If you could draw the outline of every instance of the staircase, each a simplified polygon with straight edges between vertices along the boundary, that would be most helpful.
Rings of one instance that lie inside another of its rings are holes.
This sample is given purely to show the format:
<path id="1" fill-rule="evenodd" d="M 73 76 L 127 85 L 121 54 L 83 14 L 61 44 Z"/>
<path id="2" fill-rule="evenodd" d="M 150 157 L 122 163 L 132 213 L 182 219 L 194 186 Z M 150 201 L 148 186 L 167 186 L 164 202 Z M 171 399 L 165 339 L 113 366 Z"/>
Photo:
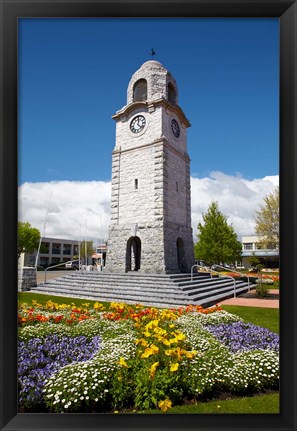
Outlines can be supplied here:
<path id="1" fill-rule="evenodd" d="M 143 274 L 136 272 L 131 272 L 124 274 L 118 274 L 95 272 L 83 272 L 77 271 L 68 275 L 47 281 L 30 290 L 33 292 L 42 293 L 57 296 L 61 296 L 94 300 L 100 302 L 121 302 L 133 304 L 137 303 L 147 306 L 163 307 L 170 308 L 191 305 L 200 305 L 204 307 L 208 307 L 228 298 L 234 297 L 234 283 L 233 279 L 222 276 L 211 277 L 209 273 L 200 273 L 194 274 L 191 282 L 191 274 L 169 274 L 165 275 L 153 274 Z M 245 281 L 235 281 L 236 296 L 246 292 L 250 289 Z"/>

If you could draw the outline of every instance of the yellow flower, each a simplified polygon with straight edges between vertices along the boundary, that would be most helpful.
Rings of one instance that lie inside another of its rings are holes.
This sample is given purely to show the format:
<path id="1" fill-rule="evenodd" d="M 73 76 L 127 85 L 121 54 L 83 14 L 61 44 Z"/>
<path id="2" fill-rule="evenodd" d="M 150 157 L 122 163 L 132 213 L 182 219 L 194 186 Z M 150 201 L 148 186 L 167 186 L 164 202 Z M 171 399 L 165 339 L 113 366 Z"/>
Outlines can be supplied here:
<path id="1" fill-rule="evenodd" d="M 39 303 L 35 300 L 32 300 L 32 305 L 35 307 L 40 307 L 43 305 Z M 50 302 L 49 300 L 46 305 L 47 307 L 48 302 Z"/>
<path id="2" fill-rule="evenodd" d="M 156 371 L 156 369 L 159 365 L 159 362 L 156 362 L 151 366 L 150 371 L 150 378 L 153 379 L 154 379 Z"/>
<path id="3" fill-rule="evenodd" d="M 144 352 L 141 356 L 141 358 L 148 358 L 150 356 L 159 352 L 159 348 L 153 345 L 149 346 L 151 347 L 146 348 Z"/>
<path id="4" fill-rule="evenodd" d="M 181 341 L 185 339 L 186 338 L 184 334 L 178 331 L 175 332 L 176 336 L 176 339 L 179 341 Z"/>
<path id="5" fill-rule="evenodd" d="M 175 352 L 175 350 L 173 349 L 169 349 L 164 351 L 165 353 L 165 355 L 170 356 L 174 356 Z"/>
<path id="6" fill-rule="evenodd" d="M 151 320 L 145 327 L 145 329 L 150 329 L 158 327 L 159 321 L 160 320 Z"/>
<path id="7" fill-rule="evenodd" d="M 188 359 L 191 359 L 197 355 L 197 351 L 193 350 L 195 351 L 189 352 L 185 352 L 186 355 Z"/>
<path id="8" fill-rule="evenodd" d="M 129 368 L 129 367 L 124 358 L 122 356 L 119 361 L 119 365 L 123 366 L 124 367 Z"/>
<path id="9" fill-rule="evenodd" d="M 139 344 L 144 347 L 147 347 L 149 343 L 144 339 L 142 338 L 143 339 L 139 339 L 135 340 L 135 344 L 137 345 Z"/>
<path id="10" fill-rule="evenodd" d="M 165 339 L 162 340 L 162 341 L 165 346 L 170 346 L 171 344 L 169 340 Z"/>
<path id="11" fill-rule="evenodd" d="M 170 408 L 172 407 L 172 402 L 168 399 L 164 399 L 166 400 L 161 401 L 158 403 L 158 407 L 164 412 L 165 412 Z"/>
<path id="12" fill-rule="evenodd" d="M 154 333 L 159 335 L 163 335 L 163 336 L 167 334 L 167 331 L 164 329 L 159 327 L 155 327 L 154 329 Z"/>
<path id="13" fill-rule="evenodd" d="M 162 310 L 160 314 L 161 319 L 168 320 L 166 319 L 171 320 L 175 320 L 178 316 L 174 312 L 167 310 Z"/>
<path id="14" fill-rule="evenodd" d="M 179 369 L 179 364 L 177 363 L 172 363 L 170 366 L 170 371 L 173 372 L 177 371 L 178 367 Z"/>
<path id="15" fill-rule="evenodd" d="M 105 310 L 105 307 L 100 303 L 96 302 L 93 306 L 94 309 L 99 310 Z"/>
<path id="16" fill-rule="evenodd" d="M 123 303 L 118 303 L 112 302 L 110 305 L 110 309 L 113 309 L 117 311 L 123 311 L 125 308 L 125 304 Z"/>

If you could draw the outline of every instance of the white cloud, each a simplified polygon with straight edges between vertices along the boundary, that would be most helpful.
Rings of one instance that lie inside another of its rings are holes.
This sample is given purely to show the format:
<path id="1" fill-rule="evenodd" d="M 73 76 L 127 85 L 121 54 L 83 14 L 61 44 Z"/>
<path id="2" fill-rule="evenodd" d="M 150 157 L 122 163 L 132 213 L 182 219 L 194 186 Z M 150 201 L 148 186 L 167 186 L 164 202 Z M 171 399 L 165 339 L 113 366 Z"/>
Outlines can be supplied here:
<path id="1" fill-rule="evenodd" d="M 91 181 L 91 182 L 60 181 L 56 182 L 25 183 L 19 187 L 19 220 L 29 222 L 43 234 L 44 221 L 48 205 L 50 199 L 48 215 L 46 221 L 45 236 L 56 238 L 74 239 L 81 240 L 86 236 L 87 240 L 93 240 L 96 245 L 102 239 L 107 239 L 110 216 L 110 198 L 111 186 L 110 182 Z M 213 171 L 208 178 L 191 178 L 192 198 L 192 224 L 194 232 L 194 239 L 196 239 L 197 226 L 202 220 L 202 214 L 206 212 L 211 201 L 217 201 L 220 209 L 228 219 L 228 223 L 232 224 L 238 236 L 253 234 L 255 224 L 254 220 L 256 211 L 265 196 L 273 191 L 278 184 L 278 176 L 268 176 L 261 179 L 248 180 L 239 176 L 230 176 L 221 172 Z"/>
<path id="2" fill-rule="evenodd" d="M 28 221 L 43 234 L 44 230 L 44 221 L 48 207 L 48 215 L 46 219 L 45 234 L 47 237 L 82 240 L 86 236 L 86 240 L 93 240 L 95 244 L 99 243 L 101 239 L 106 239 L 108 234 L 110 202 L 110 194 L 111 186 L 110 182 L 93 181 L 89 182 L 65 181 L 54 182 L 25 183 L 19 187 L 19 220 L 24 221 Z"/>
<path id="3" fill-rule="evenodd" d="M 216 171 L 212 171 L 209 177 L 201 178 L 191 178 L 192 208 L 192 224 L 194 232 L 194 239 L 196 239 L 197 227 L 198 223 L 203 221 L 202 214 L 206 212 L 211 202 L 216 201 L 220 210 L 227 218 L 229 224 L 232 224 L 239 238 L 246 235 L 253 235 L 255 226 L 255 213 L 259 208 L 259 204 L 262 203 L 264 197 L 273 191 L 278 186 L 279 176 L 268 176 L 261 179 L 254 179 L 250 180 L 237 176 L 232 176 Z"/>

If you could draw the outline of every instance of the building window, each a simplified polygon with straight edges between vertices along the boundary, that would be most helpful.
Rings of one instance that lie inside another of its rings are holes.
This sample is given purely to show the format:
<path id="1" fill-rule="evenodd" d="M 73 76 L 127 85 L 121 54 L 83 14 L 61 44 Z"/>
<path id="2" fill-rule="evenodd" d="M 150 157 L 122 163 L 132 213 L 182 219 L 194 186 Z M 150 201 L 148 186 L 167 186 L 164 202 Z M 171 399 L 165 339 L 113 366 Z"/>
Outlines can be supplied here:
<path id="1" fill-rule="evenodd" d="M 49 254 L 49 247 L 51 245 L 47 242 L 42 242 L 41 245 L 40 249 L 40 253 L 45 254 Z"/>
<path id="2" fill-rule="evenodd" d="M 138 188 L 138 179 L 135 179 L 134 182 L 134 187 L 136 191 Z"/>
<path id="3" fill-rule="evenodd" d="M 61 250 L 61 244 L 59 243 L 53 243 L 52 246 L 52 254 L 60 254 Z"/>
<path id="4" fill-rule="evenodd" d="M 63 244 L 63 255 L 71 255 L 71 244 Z"/>
<path id="5" fill-rule="evenodd" d="M 253 250 L 253 243 L 245 243 L 244 245 L 243 243 L 244 250 Z"/>
<path id="6" fill-rule="evenodd" d="M 176 183 L 176 192 L 180 191 L 179 190 L 179 186 L 177 181 Z"/>
<path id="7" fill-rule="evenodd" d="M 147 99 L 147 81 L 144 79 L 139 79 L 135 84 L 133 90 L 133 100 L 134 102 L 139 101 L 146 101 Z"/>
<path id="8" fill-rule="evenodd" d="M 176 103 L 176 91 L 174 85 L 171 83 L 169 83 L 168 86 L 168 101 L 173 105 L 177 104 Z"/>
<path id="9" fill-rule="evenodd" d="M 48 266 L 49 258 L 47 257 L 40 257 L 40 261 L 39 262 L 40 266 Z"/>

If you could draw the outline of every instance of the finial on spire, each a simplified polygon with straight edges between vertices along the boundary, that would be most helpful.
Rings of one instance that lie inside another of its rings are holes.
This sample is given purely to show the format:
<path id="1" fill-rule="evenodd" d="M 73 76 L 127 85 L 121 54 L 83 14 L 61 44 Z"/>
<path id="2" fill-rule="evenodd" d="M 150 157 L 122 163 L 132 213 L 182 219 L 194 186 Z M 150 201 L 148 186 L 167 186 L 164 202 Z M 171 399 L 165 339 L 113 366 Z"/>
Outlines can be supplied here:
<path id="1" fill-rule="evenodd" d="M 152 47 L 151 50 L 150 54 L 153 60 L 153 56 L 157 54 L 156 53 Z"/>

